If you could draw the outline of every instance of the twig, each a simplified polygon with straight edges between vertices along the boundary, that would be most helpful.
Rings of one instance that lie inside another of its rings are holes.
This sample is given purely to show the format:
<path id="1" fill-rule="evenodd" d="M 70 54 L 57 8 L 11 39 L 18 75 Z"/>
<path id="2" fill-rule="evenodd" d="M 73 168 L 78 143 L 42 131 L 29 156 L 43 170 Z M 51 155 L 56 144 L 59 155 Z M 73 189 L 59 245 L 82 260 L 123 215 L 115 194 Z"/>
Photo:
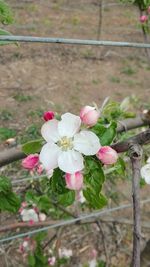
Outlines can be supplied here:
<path id="1" fill-rule="evenodd" d="M 107 246 L 105 238 L 105 234 L 102 226 L 100 221 L 98 220 L 97 219 L 96 223 L 101 233 L 103 245 L 105 255 L 106 259 L 106 267 L 110 266 L 109 265 L 109 259 Z"/>
<path id="2" fill-rule="evenodd" d="M 149 129 L 145 131 L 140 133 L 141 134 L 138 134 L 124 141 L 120 142 L 117 143 L 112 145 L 111 147 L 119 153 L 125 152 L 128 151 L 129 147 L 131 143 L 142 145 L 144 145 L 150 143 L 150 129 Z"/>
<path id="3" fill-rule="evenodd" d="M 25 158 L 26 156 L 22 151 L 22 150 L 21 146 L 17 146 L 19 147 L 12 148 L 8 150 L 6 150 L 0 153 L 0 167 L 1 167 L 15 161 Z"/>
<path id="4" fill-rule="evenodd" d="M 132 187 L 133 207 L 133 212 L 134 222 L 133 241 L 133 250 L 132 263 L 132 267 L 140 267 L 140 250 L 141 230 L 141 225 L 140 206 L 140 173 L 141 163 L 142 151 L 141 147 L 137 144 L 133 143 L 131 143 L 129 149 L 130 157 L 132 165 L 132 171 L 133 175 L 132 182 Z"/>
<path id="5" fill-rule="evenodd" d="M 147 111 L 146 114 L 141 114 L 141 115 L 134 118 L 131 118 L 120 121 L 118 121 L 117 129 L 117 133 L 121 133 L 121 132 L 130 130 L 144 126 L 149 125 L 150 125 L 150 114 L 149 116 L 150 111 Z"/>
<path id="6" fill-rule="evenodd" d="M 44 244 L 42 248 L 43 250 L 54 240 L 57 236 L 56 232 L 50 239 L 51 240 L 49 240 Z"/>

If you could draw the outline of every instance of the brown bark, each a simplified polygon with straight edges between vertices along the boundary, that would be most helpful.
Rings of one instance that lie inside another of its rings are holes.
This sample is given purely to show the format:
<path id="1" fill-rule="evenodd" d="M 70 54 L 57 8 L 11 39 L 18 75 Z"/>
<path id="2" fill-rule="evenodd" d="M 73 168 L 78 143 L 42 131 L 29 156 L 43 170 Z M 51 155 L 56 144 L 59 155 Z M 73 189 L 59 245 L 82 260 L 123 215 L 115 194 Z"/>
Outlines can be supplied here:
<path id="1" fill-rule="evenodd" d="M 140 267 L 140 251 L 141 231 L 141 224 L 140 205 L 140 174 L 141 164 L 142 150 L 140 146 L 136 144 L 132 143 L 130 144 L 129 150 L 132 167 L 133 178 L 132 179 L 132 187 L 133 207 L 133 218 L 134 216 L 133 223 L 134 227 L 133 232 L 133 250 L 132 263 L 132 267 Z"/>

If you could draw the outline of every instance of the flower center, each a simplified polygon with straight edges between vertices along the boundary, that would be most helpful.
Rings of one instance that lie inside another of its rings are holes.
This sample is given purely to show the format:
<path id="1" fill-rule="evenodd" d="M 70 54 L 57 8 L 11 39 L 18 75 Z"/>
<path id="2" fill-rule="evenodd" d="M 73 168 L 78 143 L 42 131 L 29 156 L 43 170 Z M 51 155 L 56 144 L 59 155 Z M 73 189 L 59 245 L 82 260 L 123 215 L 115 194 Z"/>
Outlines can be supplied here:
<path id="1" fill-rule="evenodd" d="M 66 151 L 73 148 L 73 145 L 72 140 L 73 142 L 72 138 L 69 138 L 65 136 L 63 137 L 59 140 L 57 144 L 58 144 L 59 148 L 60 146 L 62 150 L 65 151 Z"/>

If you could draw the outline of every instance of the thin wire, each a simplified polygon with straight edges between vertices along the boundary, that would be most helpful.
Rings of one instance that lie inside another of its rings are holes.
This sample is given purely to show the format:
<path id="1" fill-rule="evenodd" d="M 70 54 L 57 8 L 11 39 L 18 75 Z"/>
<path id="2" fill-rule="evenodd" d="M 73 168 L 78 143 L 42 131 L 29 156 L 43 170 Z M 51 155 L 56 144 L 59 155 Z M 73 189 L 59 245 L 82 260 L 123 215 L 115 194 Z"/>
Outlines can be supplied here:
<path id="1" fill-rule="evenodd" d="M 95 212 L 88 214 L 83 215 L 78 217 L 78 218 L 71 219 L 66 221 L 59 222 L 55 224 L 50 225 L 39 229 L 34 229 L 36 230 L 29 231 L 25 233 L 21 233 L 10 237 L 5 237 L 1 239 L 0 238 L 0 243 L 2 243 L 16 239 L 35 234 L 40 232 L 59 227 L 70 225 L 80 221 L 82 221 L 86 219 L 95 218 L 102 216 L 105 214 L 112 212 L 118 211 L 119 210 L 128 208 L 132 207 L 132 204 L 125 204 L 127 205 L 122 205 L 111 209 L 107 209 L 99 212 Z M 144 204 L 150 202 L 150 199 L 149 199 L 139 202 L 142 204 Z"/>
<path id="2" fill-rule="evenodd" d="M 23 178 L 25 177 L 18 179 L 12 181 L 12 185 L 15 185 L 20 183 L 25 182 L 32 180 L 37 180 L 47 177 L 46 175 L 43 175 L 39 176 L 35 176 L 31 177 L 33 176 L 27 178 Z"/>
<path id="3" fill-rule="evenodd" d="M 24 42 L 43 43 L 57 43 L 61 44 L 78 45 L 88 45 L 103 46 L 107 46 L 122 47 L 141 48 L 150 48 L 150 44 L 142 43 L 121 42 L 110 41 L 106 41 L 88 40 L 76 39 L 58 38 L 42 37 L 24 36 L 9 36 L 4 35 L 6 36 L 0 36 L 0 41 L 20 42 Z"/>

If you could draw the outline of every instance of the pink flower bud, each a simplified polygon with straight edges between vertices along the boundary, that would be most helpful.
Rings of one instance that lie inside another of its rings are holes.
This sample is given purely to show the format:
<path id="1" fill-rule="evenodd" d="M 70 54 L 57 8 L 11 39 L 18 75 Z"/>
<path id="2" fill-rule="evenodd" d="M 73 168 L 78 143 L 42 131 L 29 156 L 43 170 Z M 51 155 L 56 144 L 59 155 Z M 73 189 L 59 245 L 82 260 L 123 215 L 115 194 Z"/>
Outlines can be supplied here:
<path id="1" fill-rule="evenodd" d="M 43 117 L 45 121 L 52 120 L 54 117 L 54 112 L 52 111 L 46 111 L 48 112 L 44 112 Z"/>
<path id="2" fill-rule="evenodd" d="M 148 16 L 147 15 L 144 15 L 140 16 L 140 21 L 141 23 L 145 23 L 148 19 Z"/>
<path id="3" fill-rule="evenodd" d="M 39 155 L 37 154 L 30 154 L 32 155 L 28 155 L 23 161 L 22 159 L 22 166 L 27 169 L 29 170 L 33 170 L 37 165 L 39 161 Z"/>
<path id="4" fill-rule="evenodd" d="M 28 206 L 27 202 L 22 202 L 21 204 L 21 208 L 22 207 L 24 208 Z"/>
<path id="5" fill-rule="evenodd" d="M 56 259 L 54 256 L 53 257 L 49 257 L 48 260 L 48 265 L 53 266 L 55 265 Z"/>
<path id="6" fill-rule="evenodd" d="M 80 117 L 82 122 L 88 126 L 92 127 L 93 126 L 97 123 L 99 116 L 99 112 L 94 108 L 96 107 L 86 106 L 82 108 L 80 112 Z"/>
<path id="7" fill-rule="evenodd" d="M 77 172 L 73 174 L 66 173 L 65 177 L 67 188 L 73 190 L 80 190 L 82 188 L 83 184 L 83 176 L 81 172 Z"/>
<path id="8" fill-rule="evenodd" d="M 116 151 L 110 147 L 108 146 L 105 146 L 101 147 L 97 154 L 98 159 L 100 159 L 103 164 L 107 165 L 116 163 L 117 159 L 118 159 L 118 155 Z"/>

